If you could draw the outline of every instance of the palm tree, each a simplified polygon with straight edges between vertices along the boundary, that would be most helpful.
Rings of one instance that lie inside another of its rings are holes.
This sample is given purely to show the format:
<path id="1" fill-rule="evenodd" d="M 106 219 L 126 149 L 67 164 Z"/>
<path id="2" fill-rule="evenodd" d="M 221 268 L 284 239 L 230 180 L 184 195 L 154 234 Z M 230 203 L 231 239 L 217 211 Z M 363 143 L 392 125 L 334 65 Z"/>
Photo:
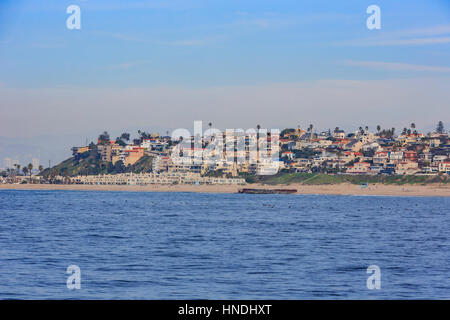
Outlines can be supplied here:
<path id="1" fill-rule="evenodd" d="M 261 127 L 258 123 L 256 127 L 257 129 L 257 139 L 256 143 L 257 147 L 257 162 L 259 163 L 260 158 L 259 155 L 259 131 Z"/>
<path id="2" fill-rule="evenodd" d="M 367 125 L 365 128 L 366 132 L 370 131 L 369 130 L 369 127 Z"/>
<path id="3" fill-rule="evenodd" d="M 33 166 L 32 163 L 29 163 L 28 166 L 28 168 L 27 168 L 29 172 L 30 182 L 31 184 L 31 178 Z"/>
<path id="4" fill-rule="evenodd" d="M 379 125 L 378 124 L 376 128 L 378 133 L 381 131 L 381 126 Z"/>
<path id="5" fill-rule="evenodd" d="M 28 168 L 27 167 L 23 167 L 22 170 L 23 174 L 26 175 L 27 175 L 28 171 Z"/>
<path id="6" fill-rule="evenodd" d="M 211 130 L 212 124 L 212 122 L 209 122 L 208 125 Z"/>

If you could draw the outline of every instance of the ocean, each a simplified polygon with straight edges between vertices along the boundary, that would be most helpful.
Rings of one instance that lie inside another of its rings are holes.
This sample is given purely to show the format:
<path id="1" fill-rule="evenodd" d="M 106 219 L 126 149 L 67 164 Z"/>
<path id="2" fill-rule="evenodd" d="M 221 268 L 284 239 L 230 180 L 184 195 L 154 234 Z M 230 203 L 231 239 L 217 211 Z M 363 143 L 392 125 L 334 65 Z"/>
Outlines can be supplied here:
<path id="1" fill-rule="evenodd" d="M 28 191 L 0 190 L 0 299 L 430 299 L 450 299 L 450 197 L 336 196 L 328 195 L 268 195 L 76 191 Z M 80 289 L 68 289 L 67 280 L 71 275 L 65 272 L 70 264 L 79 267 Z M 379 266 L 380 289 L 369 289 L 367 268 L 372 265 Z"/>

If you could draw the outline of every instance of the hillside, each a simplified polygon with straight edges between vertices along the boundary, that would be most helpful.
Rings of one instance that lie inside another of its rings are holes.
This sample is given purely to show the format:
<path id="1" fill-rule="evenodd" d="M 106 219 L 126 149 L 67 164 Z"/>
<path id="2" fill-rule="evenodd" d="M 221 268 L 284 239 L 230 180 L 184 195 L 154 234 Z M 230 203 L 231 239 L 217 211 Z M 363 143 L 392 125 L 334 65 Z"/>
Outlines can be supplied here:
<path id="1" fill-rule="evenodd" d="M 102 161 L 95 147 L 93 149 L 80 155 L 79 157 L 72 157 L 51 168 L 48 168 L 42 171 L 41 175 L 46 178 L 50 176 L 68 176 L 68 177 L 80 175 L 114 174 L 131 172 L 140 173 L 150 172 L 152 167 L 152 157 L 148 156 L 145 156 L 138 160 L 135 164 L 125 167 L 121 161 L 117 162 L 114 166 L 112 163 Z"/>

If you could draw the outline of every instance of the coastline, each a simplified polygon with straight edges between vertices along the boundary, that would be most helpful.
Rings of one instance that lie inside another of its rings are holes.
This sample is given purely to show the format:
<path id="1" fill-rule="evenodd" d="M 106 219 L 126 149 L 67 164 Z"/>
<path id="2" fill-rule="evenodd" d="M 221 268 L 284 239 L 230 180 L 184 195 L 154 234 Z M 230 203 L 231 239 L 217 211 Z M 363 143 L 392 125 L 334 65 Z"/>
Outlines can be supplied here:
<path id="1" fill-rule="evenodd" d="M 78 185 L 74 184 L 70 185 L 34 184 L 0 184 L 0 190 L 56 190 L 89 191 L 120 191 L 143 192 L 185 192 L 208 193 L 237 193 L 239 189 L 246 187 L 249 188 L 259 188 L 272 189 L 281 188 L 297 189 L 297 194 L 345 195 L 365 195 L 388 196 L 431 196 L 446 197 L 450 196 L 450 186 L 438 184 L 418 185 L 398 185 L 370 184 L 367 188 L 362 188 L 358 185 L 343 183 L 345 184 L 323 185 L 304 185 L 300 184 L 276 185 L 249 184 L 245 186 L 235 185 L 148 185 L 144 186 L 130 185 Z"/>

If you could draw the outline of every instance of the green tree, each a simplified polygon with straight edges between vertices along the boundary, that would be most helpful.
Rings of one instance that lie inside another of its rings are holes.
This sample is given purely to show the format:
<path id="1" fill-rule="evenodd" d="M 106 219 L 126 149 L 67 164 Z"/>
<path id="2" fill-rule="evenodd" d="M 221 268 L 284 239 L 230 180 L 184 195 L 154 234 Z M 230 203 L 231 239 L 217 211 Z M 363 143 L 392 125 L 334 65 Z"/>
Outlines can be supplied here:
<path id="1" fill-rule="evenodd" d="M 440 134 L 443 134 L 445 130 L 444 131 L 444 126 L 442 121 L 439 121 L 439 122 L 436 128 L 436 132 Z"/>
<path id="2" fill-rule="evenodd" d="M 117 173 L 123 173 L 125 171 L 126 167 L 125 167 L 123 162 L 120 160 L 116 162 L 114 166 L 114 172 Z"/>
<path id="3" fill-rule="evenodd" d="M 128 133 L 122 133 L 120 137 L 121 140 L 125 141 L 129 141 L 130 139 L 130 134 Z"/>
<path id="4" fill-rule="evenodd" d="M 280 134 L 281 137 L 288 136 L 296 130 L 292 128 L 285 128 L 287 129 L 283 129 Z"/>
<path id="5" fill-rule="evenodd" d="M 101 144 L 105 144 L 105 143 L 109 142 L 110 138 L 110 137 L 107 131 L 104 131 L 103 133 L 99 135 L 98 139 Z"/>
<path id="6" fill-rule="evenodd" d="M 116 143 L 121 146 L 123 147 L 127 145 L 126 144 L 122 139 L 123 138 L 119 137 L 116 139 Z"/>

